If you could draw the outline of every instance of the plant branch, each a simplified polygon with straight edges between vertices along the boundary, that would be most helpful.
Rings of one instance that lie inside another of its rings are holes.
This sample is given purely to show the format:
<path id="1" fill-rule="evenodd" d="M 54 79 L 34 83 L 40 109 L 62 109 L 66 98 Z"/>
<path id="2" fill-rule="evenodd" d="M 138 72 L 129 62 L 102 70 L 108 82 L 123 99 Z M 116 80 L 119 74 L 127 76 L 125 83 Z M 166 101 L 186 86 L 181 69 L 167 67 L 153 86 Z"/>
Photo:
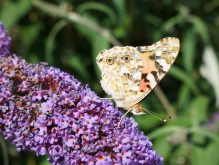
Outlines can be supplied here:
<path id="1" fill-rule="evenodd" d="M 167 112 L 168 115 L 174 118 L 178 117 L 177 116 L 175 112 L 167 98 L 164 93 L 160 87 L 160 86 L 157 85 L 155 89 L 154 87 L 154 90 L 157 96 L 161 102 Z"/>
<path id="2" fill-rule="evenodd" d="M 51 16 L 65 18 L 73 22 L 79 23 L 95 31 L 104 37 L 111 43 L 114 45 L 118 46 L 122 46 L 122 44 L 115 38 L 105 29 L 101 27 L 95 23 L 85 18 L 74 12 L 70 12 L 63 10 L 63 8 L 57 6 L 43 1 L 37 0 L 32 0 L 32 4 L 38 8 L 51 15 Z"/>

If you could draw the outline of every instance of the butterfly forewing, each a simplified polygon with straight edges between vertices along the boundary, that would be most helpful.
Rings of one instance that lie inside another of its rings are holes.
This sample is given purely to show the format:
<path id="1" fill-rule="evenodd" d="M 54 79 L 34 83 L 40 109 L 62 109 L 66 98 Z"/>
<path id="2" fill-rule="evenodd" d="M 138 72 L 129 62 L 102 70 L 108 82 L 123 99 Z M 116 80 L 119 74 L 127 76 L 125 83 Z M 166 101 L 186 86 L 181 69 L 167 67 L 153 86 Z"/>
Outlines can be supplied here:
<path id="1" fill-rule="evenodd" d="M 150 46 L 145 46 L 137 47 L 137 49 L 140 53 L 142 60 L 143 69 L 142 70 L 142 76 L 141 78 L 139 91 L 144 93 L 144 96 L 147 96 L 149 92 L 153 89 L 166 74 L 172 65 L 176 58 L 178 54 L 180 46 L 178 38 L 169 37 L 161 40 L 157 42 Z M 135 103 L 140 102 L 137 99 Z"/>

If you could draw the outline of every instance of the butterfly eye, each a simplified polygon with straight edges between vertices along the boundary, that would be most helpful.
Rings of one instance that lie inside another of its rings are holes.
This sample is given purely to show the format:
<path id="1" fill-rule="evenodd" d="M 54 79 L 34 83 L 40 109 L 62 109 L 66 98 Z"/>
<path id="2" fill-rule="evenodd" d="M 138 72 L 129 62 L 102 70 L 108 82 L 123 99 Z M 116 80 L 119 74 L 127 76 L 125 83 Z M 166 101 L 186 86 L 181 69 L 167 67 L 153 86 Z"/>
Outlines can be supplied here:
<path id="1" fill-rule="evenodd" d="M 124 56 L 124 58 L 125 62 L 129 62 L 130 60 L 130 59 L 129 55 L 128 55 Z"/>
<path id="2" fill-rule="evenodd" d="M 108 65 L 112 65 L 114 62 L 113 58 L 109 57 L 111 58 L 107 58 L 106 61 Z"/>

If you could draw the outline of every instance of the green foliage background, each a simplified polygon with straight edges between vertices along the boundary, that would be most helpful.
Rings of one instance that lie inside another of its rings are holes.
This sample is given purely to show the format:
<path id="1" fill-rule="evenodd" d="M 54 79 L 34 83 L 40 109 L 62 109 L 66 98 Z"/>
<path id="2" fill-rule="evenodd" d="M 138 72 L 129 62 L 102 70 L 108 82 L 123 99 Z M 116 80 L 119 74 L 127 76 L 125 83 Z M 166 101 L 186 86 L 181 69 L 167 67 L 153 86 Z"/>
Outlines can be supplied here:
<path id="1" fill-rule="evenodd" d="M 219 165 L 219 159 L 218 153 L 219 143 L 219 122 L 218 118 L 219 100 L 219 56 L 219 0 L 135 0 L 99 0 L 95 1 L 75 0 L 47 0 L 43 1 L 33 0 L 2 0 L 0 3 L 0 19 L 8 30 L 8 33 L 12 38 L 11 52 L 23 57 L 31 63 L 45 61 L 50 65 L 57 67 L 75 76 L 83 85 L 88 84 L 101 97 L 107 97 L 102 89 L 100 85 L 100 72 L 97 67 L 95 59 L 99 51 L 103 49 L 108 49 L 115 45 L 128 45 L 133 46 L 150 45 L 162 38 L 170 36 L 179 38 L 181 42 L 181 49 L 178 57 L 176 61 L 166 77 L 161 81 L 160 86 L 143 101 L 143 107 L 151 110 L 159 114 L 174 116 L 174 119 L 164 123 L 150 115 L 135 116 L 135 119 L 139 124 L 140 129 L 152 140 L 155 149 L 160 155 L 164 157 L 164 164 L 173 165 Z M 17 152 L 16 149 L 1 137 L 0 164 L 7 163 L 11 165 L 32 165 L 37 164 L 41 165 L 50 164 L 46 161 L 46 157 L 36 157 L 34 153 Z"/>

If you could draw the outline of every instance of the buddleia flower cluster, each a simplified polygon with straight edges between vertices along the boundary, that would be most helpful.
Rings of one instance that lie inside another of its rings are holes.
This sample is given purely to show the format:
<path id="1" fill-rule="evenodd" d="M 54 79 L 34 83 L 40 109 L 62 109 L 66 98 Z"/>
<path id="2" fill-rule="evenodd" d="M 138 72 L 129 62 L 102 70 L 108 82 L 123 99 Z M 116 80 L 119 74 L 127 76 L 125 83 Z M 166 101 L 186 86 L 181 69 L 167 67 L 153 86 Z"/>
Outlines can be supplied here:
<path id="1" fill-rule="evenodd" d="M 18 151 L 33 151 L 38 155 L 48 155 L 48 160 L 51 164 L 68 165 L 74 165 L 78 164 L 83 165 L 129 165 L 127 164 L 161 165 L 163 158 L 158 156 L 157 152 L 152 150 L 152 144 L 146 136 L 138 130 L 137 123 L 131 118 L 123 118 L 120 128 L 116 128 L 122 114 L 112 103 L 106 100 L 101 100 L 87 85 L 83 87 L 80 82 L 71 75 L 54 67 L 50 67 L 45 63 L 30 64 L 20 57 L 14 54 L 9 54 L 10 39 L 7 35 L 2 23 L 0 23 L 0 127 L 0 132 L 10 143 L 16 147 Z"/>

